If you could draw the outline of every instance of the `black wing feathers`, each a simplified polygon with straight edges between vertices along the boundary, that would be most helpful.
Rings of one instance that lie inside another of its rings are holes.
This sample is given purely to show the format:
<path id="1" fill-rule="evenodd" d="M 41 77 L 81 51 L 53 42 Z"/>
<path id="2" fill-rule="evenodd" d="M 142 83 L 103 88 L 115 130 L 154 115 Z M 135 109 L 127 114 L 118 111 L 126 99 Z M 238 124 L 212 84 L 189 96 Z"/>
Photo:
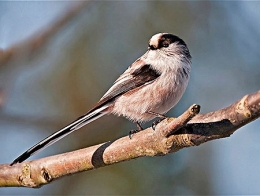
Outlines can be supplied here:
<path id="1" fill-rule="evenodd" d="M 160 73 L 159 73 L 153 69 L 151 67 L 149 64 L 144 64 L 146 65 L 142 66 L 138 69 L 131 73 L 132 77 L 118 84 L 117 83 L 117 88 L 116 88 L 109 93 L 109 94 L 105 96 L 99 101 L 96 106 L 87 113 L 89 113 L 96 109 L 98 107 L 100 107 L 113 100 L 119 96 L 125 93 L 143 85 L 154 80 L 160 76 Z"/>

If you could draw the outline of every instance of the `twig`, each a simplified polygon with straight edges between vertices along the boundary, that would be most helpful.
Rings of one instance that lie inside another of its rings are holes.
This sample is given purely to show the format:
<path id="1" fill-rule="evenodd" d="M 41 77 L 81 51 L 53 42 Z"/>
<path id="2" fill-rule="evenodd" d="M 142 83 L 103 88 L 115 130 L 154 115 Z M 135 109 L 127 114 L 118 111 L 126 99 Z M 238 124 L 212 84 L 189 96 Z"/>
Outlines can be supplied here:
<path id="1" fill-rule="evenodd" d="M 0 109 L 3 104 L 4 102 L 4 95 L 2 89 L 0 87 Z"/>
<path id="2" fill-rule="evenodd" d="M 42 46 L 57 32 L 70 21 L 90 2 L 88 1 L 81 1 L 83 2 L 78 2 L 76 6 L 74 6 L 69 10 L 62 16 L 52 24 L 51 23 L 50 27 L 43 32 L 39 33 L 36 35 L 25 41 L 23 41 L 5 50 L 0 50 L 0 65 L 4 66 L 4 65 L 14 57 L 22 55 L 24 55 L 24 51 L 26 51 L 28 55 L 29 54 L 34 51 L 38 49 Z"/>

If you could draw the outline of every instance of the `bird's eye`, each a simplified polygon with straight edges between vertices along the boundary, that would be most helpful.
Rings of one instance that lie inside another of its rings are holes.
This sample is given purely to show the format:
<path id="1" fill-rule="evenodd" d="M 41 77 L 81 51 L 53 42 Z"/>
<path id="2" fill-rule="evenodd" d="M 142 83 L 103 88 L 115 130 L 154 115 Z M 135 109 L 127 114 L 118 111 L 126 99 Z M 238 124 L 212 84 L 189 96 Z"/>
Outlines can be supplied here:
<path id="1" fill-rule="evenodd" d="M 168 44 L 163 44 L 163 47 L 168 47 L 170 45 Z"/>

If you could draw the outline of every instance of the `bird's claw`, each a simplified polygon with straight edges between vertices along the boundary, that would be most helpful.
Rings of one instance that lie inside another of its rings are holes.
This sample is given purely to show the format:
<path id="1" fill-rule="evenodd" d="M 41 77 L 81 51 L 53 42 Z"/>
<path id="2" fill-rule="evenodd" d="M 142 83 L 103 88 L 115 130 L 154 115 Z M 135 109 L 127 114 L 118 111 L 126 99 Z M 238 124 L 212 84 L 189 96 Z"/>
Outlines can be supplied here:
<path id="1" fill-rule="evenodd" d="M 131 140 L 134 134 L 139 132 L 141 130 L 133 130 L 129 131 L 129 137 Z"/>
<path id="2" fill-rule="evenodd" d="M 129 138 L 132 139 L 132 137 L 135 133 L 139 133 L 138 132 L 143 130 L 142 125 L 141 127 L 140 123 L 136 122 L 137 128 L 137 130 L 131 130 L 129 133 Z"/>
<path id="3" fill-rule="evenodd" d="M 158 124 L 164 119 L 157 119 L 159 120 L 155 120 L 152 124 L 152 128 L 155 132 L 155 129 L 157 125 Z"/>

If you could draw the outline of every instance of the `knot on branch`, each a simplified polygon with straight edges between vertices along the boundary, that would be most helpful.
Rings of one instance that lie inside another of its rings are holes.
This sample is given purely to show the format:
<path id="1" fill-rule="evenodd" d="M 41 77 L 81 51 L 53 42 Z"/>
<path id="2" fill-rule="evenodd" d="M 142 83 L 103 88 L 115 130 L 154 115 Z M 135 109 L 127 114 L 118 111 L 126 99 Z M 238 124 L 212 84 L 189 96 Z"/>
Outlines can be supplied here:
<path id="1" fill-rule="evenodd" d="M 30 164 L 24 164 L 21 169 L 21 173 L 18 177 L 18 180 L 22 186 L 35 187 L 37 186 L 37 182 L 36 184 L 31 176 L 31 169 Z"/>

